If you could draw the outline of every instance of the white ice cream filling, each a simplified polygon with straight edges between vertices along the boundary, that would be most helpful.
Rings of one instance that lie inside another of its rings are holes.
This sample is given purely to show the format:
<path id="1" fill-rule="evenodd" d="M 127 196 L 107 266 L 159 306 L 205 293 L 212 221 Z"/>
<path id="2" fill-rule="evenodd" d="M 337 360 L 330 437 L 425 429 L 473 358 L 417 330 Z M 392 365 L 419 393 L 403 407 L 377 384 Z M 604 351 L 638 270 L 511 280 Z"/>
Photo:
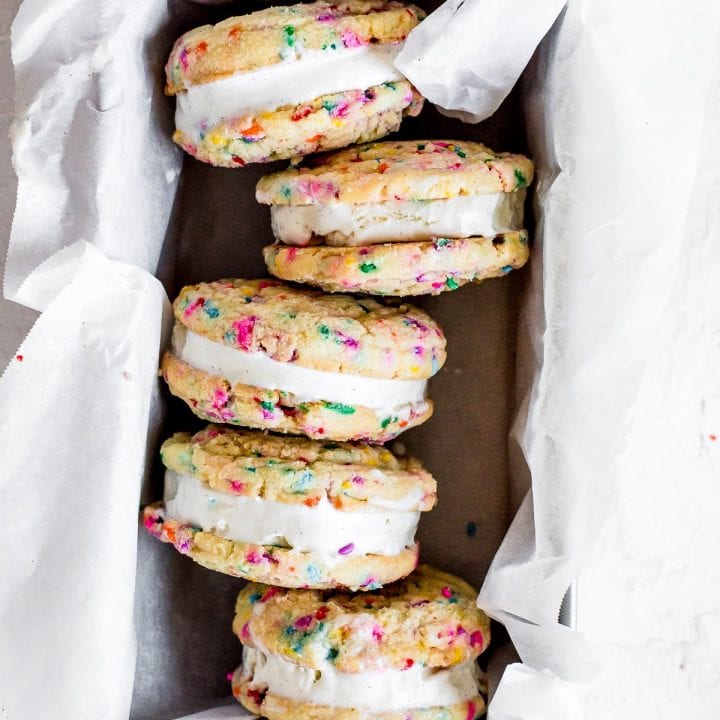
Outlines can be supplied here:
<path id="1" fill-rule="evenodd" d="M 324 244 L 338 246 L 359 246 L 386 242 L 419 241 L 438 237 L 455 238 L 478 236 L 492 236 L 505 232 L 522 228 L 525 190 L 515 192 L 464 196 L 440 200 L 390 201 L 380 203 L 354 204 L 338 202 L 297 206 L 275 205 L 271 208 L 272 227 L 276 238 L 285 244 L 304 246 L 316 238 L 324 238 Z"/>
<path id="2" fill-rule="evenodd" d="M 383 44 L 333 50 L 296 52 L 282 62 L 248 72 L 237 73 L 229 77 L 209 83 L 191 86 L 178 94 L 175 119 L 176 127 L 188 137 L 197 142 L 220 121 L 253 116 L 258 113 L 312 101 L 321 96 L 353 90 L 364 90 L 383 83 L 399 80 L 404 77 L 393 67 L 393 61 L 401 48 L 401 44 Z"/>
<path id="3" fill-rule="evenodd" d="M 344 559 L 367 554 L 387 556 L 397 556 L 405 549 L 414 545 L 414 537 L 420 514 L 418 510 L 400 509 L 403 503 L 394 503 L 392 508 L 384 508 L 380 505 L 369 505 L 367 510 L 342 511 L 335 508 L 326 497 L 312 507 L 300 503 L 283 503 L 262 498 L 241 496 L 209 488 L 194 476 L 167 469 L 165 476 L 164 498 L 166 518 L 197 527 L 234 541 L 282 547 L 318 555 L 330 566 Z M 418 498 L 410 495 L 404 504 L 411 509 L 417 507 Z"/>
<path id="4" fill-rule="evenodd" d="M 426 395 L 427 380 L 402 380 L 382 379 L 316 370 L 299 366 L 293 363 L 276 361 L 261 351 L 249 352 L 207 339 L 177 323 L 173 334 L 173 350 L 176 356 L 199 370 L 225 378 L 233 385 L 239 383 L 270 390 L 281 390 L 293 394 L 297 402 L 325 402 L 349 406 L 358 405 L 369 407 L 384 416 L 390 414 L 403 419 L 409 416 L 412 404 L 424 402 Z"/>
<path id="5" fill-rule="evenodd" d="M 243 665 L 239 675 L 253 689 L 264 691 L 295 701 L 341 708 L 354 707 L 370 710 L 391 711 L 436 707 L 447 707 L 476 697 L 479 693 L 478 668 L 474 661 L 468 661 L 446 668 L 430 668 L 417 664 L 407 670 L 387 669 L 382 671 L 353 673 L 341 673 L 328 662 L 323 669 L 319 670 L 298 666 L 277 656 L 245 646 L 243 650 Z"/>

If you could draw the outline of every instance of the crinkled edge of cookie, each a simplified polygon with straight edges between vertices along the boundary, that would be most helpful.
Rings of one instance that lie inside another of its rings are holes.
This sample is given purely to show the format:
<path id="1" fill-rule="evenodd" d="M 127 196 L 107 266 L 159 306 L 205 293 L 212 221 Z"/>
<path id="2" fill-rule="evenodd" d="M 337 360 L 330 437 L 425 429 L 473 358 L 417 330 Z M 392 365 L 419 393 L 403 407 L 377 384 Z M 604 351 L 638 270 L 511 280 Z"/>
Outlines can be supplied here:
<path id="1" fill-rule="evenodd" d="M 289 60 L 300 50 L 327 51 L 331 53 L 343 48 L 353 48 L 376 43 L 389 44 L 402 42 L 413 28 L 425 17 L 424 11 L 413 5 L 375 0 L 346 0 L 338 3 L 320 2 L 268 8 L 244 15 L 228 18 L 218 24 L 201 26 L 184 34 L 176 41 L 166 64 L 166 93 L 172 95 L 181 92 L 194 85 L 201 85 Z"/>
<path id="2" fill-rule="evenodd" d="M 341 202 L 352 204 L 380 203 L 394 201 L 440 200 L 461 196 L 512 192 L 527 187 L 533 180 L 534 166 L 531 160 L 519 154 L 497 153 L 481 144 L 469 141 L 431 140 L 389 141 L 368 143 L 309 158 L 286 169 L 261 178 L 256 185 L 256 198 L 260 203 L 274 205 L 302 205 Z"/>
<path id="3" fill-rule="evenodd" d="M 385 379 L 420 380 L 433 376 L 446 360 L 446 340 L 439 325 L 425 312 L 407 303 L 393 305 L 371 298 L 337 294 L 327 294 L 316 290 L 295 288 L 275 280 L 252 280 L 231 279 L 183 287 L 173 305 L 176 319 L 189 330 L 206 338 L 246 352 L 264 351 L 271 359 L 316 370 Z"/>
<path id="4" fill-rule="evenodd" d="M 402 507 L 408 511 L 429 511 L 437 503 L 436 481 L 416 458 L 397 458 L 385 447 L 314 441 L 305 438 L 272 436 L 262 432 L 211 425 L 196 434 L 177 433 L 163 443 L 160 456 L 166 467 L 178 473 L 191 475 L 209 488 L 241 497 L 255 497 L 287 504 L 302 504 L 313 507 L 326 497 L 338 511 L 362 510 L 378 501 L 415 501 L 413 506 Z"/>
<path id="5" fill-rule="evenodd" d="M 308 284 L 330 292 L 358 292 L 405 297 L 411 295 L 436 294 L 457 289 L 470 282 L 478 283 L 486 279 L 504 276 L 512 270 L 523 266 L 529 258 L 528 236 L 526 231 L 514 231 L 497 235 L 493 238 L 475 237 L 456 239 L 438 238 L 430 241 L 386 243 L 363 247 L 342 247 L 319 245 L 304 247 L 287 246 L 279 243 L 264 247 L 263 254 L 269 272 L 282 280 Z"/>
<path id="6" fill-rule="evenodd" d="M 423 565 L 409 576 L 378 591 L 356 596 L 335 592 L 327 593 L 314 590 L 272 591 L 262 586 L 247 586 L 238 595 L 233 630 L 243 643 L 306 667 L 321 669 L 329 657 L 339 672 L 361 672 L 379 667 L 405 668 L 416 662 L 431 667 L 446 667 L 476 658 L 488 646 L 490 634 L 489 618 L 476 606 L 477 594 L 472 587 L 459 578 Z"/>

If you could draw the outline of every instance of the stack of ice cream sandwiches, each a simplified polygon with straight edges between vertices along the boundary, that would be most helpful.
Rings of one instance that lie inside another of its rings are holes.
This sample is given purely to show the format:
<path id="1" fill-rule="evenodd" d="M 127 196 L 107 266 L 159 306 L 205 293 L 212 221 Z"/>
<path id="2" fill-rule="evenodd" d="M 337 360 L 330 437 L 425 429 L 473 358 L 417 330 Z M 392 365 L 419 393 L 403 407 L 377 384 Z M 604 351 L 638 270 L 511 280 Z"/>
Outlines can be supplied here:
<path id="1" fill-rule="evenodd" d="M 523 225 L 525 190 L 532 180 L 533 163 L 518 154 L 496 153 L 477 143 L 440 140 L 375 142 L 400 126 L 403 115 L 419 113 L 423 99 L 392 63 L 406 36 L 424 15 L 418 8 L 393 1 L 350 0 L 270 8 L 190 31 L 177 40 L 167 65 L 167 92 L 177 96 L 175 141 L 199 160 L 228 167 L 288 158 L 291 167 L 260 179 L 256 199 L 271 206 L 274 243 L 263 251 L 271 279 L 222 279 L 183 288 L 173 304 L 175 321 L 172 343 L 162 358 L 162 372 L 170 390 L 210 425 L 195 433 L 177 433 L 162 444 L 161 457 L 166 469 L 164 499 L 143 509 L 145 528 L 206 568 L 251 581 L 239 591 L 233 628 L 244 647 L 243 664 L 232 677 L 232 693 L 246 708 L 272 720 L 436 720 L 473 720 L 484 713 L 483 682 L 475 659 L 489 643 L 489 620 L 475 605 L 476 592 L 461 579 L 419 563 L 416 525 L 437 501 L 436 481 L 419 460 L 392 452 L 382 444 L 431 418 L 433 407 L 426 385 L 447 359 L 444 331 L 427 313 L 402 301 L 377 297 L 435 294 L 506 273 L 528 261 L 528 237 Z"/>

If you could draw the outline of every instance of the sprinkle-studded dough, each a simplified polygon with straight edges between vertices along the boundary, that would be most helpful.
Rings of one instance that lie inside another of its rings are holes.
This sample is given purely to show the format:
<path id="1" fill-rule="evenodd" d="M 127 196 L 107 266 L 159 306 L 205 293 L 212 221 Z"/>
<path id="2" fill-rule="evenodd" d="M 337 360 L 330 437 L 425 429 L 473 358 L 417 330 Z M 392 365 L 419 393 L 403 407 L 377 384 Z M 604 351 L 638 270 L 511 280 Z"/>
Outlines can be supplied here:
<path id="1" fill-rule="evenodd" d="M 240 167 L 249 163 L 288 159 L 311 153 L 339 148 L 358 142 L 373 141 L 399 129 L 403 116 L 417 116 L 422 109 L 423 99 L 407 81 L 401 80 L 363 89 L 322 96 L 299 105 L 288 106 L 247 116 L 220 121 L 206 132 L 199 141 L 194 141 L 177 129 L 173 136 L 175 142 L 196 159 L 221 167 Z"/>
<path id="2" fill-rule="evenodd" d="M 271 585 L 295 588 L 346 588 L 352 591 L 366 590 L 378 587 L 409 574 L 417 566 L 418 547 L 407 548 L 397 556 L 363 555 L 349 556 L 328 567 L 323 557 L 310 552 L 297 552 L 291 549 L 233 541 L 177 521 L 166 518 L 162 502 L 144 507 L 143 524 L 152 535 L 164 542 L 170 543 L 181 553 L 186 555 L 205 568 L 240 578 Z"/>
<path id="3" fill-rule="evenodd" d="M 336 509 L 347 511 L 363 510 L 370 501 L 395 501 L 414 496 L 417 503 L 406 510 L 431 510 L 436 501 L 436 482 L 417 459 L 397 457 L 384 447 L 359 444 L 315 441 L 298 437 L 282 437 L 257 431 L 211 425 L 195 434 L 177 433 L 163 443 L 160 451 L 164 465 L 175 472 L 191 475 L 212 489 L 245 497 L 254 497 L 289 504 L 302 504 L 312 507 L 326 497 Z"/>
<path id="4" fill-rule="evenodd" d="M 425 242 L 388 243 L 361 247 L 312 246 L 306 247 L 287 246 L 279 243 L 264 248 L 264 256 L 269 272 L 280 279 L 317 286 L 328 292 L 358 292 L 385 295 L 407 296 L 439 293 L 457 288 L 469 282 L 480 282 L 485 279 L 502 276 L 526 263 L 529 256 L 527 231 L 505 233 L 491 238 L 437 239 Z"/>
<path id="5" fill-rule="evenodd" d="M 456 577 L 423 565 L 408 577 L 380 590 L 354 595 L 335 591 L 325 592 L 314 590 L 283 590 L 260 585 L 248 585 L 238 595 L 233 630 L 244 644 L 279 656 L 298 665 L 319 670 L 330 657 L 337 671 L 351 673 L 378 669 L 382 667 L 402 669 L 417 662 L 429 667 L 446 667 L 476 658 L 487 646 L 489 639 L 489 619 L 476 605 L 477 594 L 468 584 Z"/>
<path id="6" fill-rule="evenodd" d="M 378 203 L 390 201 L 439 200 L 462 196 L 512 192 L 526 187 L 533 180 L 533 163 L 522 155 L 494 152 L 482 144 L 468 141 L 425 140 L 421 141 L 390 141 L 371 143 L 305 159 L 285 170 L 261 178 L 256 187 L 256 197 L 259 202 L 274 205 L 303 205 L 339 202 L 355 204 Z"/>
<path id="7" fill-rule="evenodd" d="M 349 440 L 382 443 L 389 441 L 405 430 L 425 422 L 433 413 L 433 403 L 430 399 L 410 404 L 406 414 L 384 414 L 367 407 L 326 402 L 298 402 L 291 393 L 240 384 L 231 385 L 226 379 L 197 369 L 167 351 L 162 358 L 161 371 L 172 393 L 186 402 L 197 416 L 209 421 L 262 429 L 284 433 L 305 435 L 310 438 L 343 441 Z"/>
<path id="8" fill-rule="evenodd" d="M 167 94 L 176 94 L 193 85 L 204 84 L 285 61 L 306 50 L 332 52 L 343 48 L 355 48 L 370 44 L 400 43 L 424 16 L 424 12 L 415 6 L 379 0 L 350 0 L 334 3 L 324 1 L 268 8 L 245 15 L 229 18 L 213 26 L 206 25 L 186 33 L 177 40 L 166 65 Z"/>
<path id="9" fill-rule="evenodd" d="M 444 364 L 446 356 L 444 335 L 438 325 L 424 312 L 410 305 L 386 305 L 370 298 L 357 298 L 345 295 L 330 295 L 316 291 L 296 288 L 271 280 L 246 280 L 234 279 L 183 287 L 174 304 L 175 318 L 191 331 L 244 352 L 263 351 L 275 360 L 317 370 L 376 378 L 418 380 L 430 377 Z"/>

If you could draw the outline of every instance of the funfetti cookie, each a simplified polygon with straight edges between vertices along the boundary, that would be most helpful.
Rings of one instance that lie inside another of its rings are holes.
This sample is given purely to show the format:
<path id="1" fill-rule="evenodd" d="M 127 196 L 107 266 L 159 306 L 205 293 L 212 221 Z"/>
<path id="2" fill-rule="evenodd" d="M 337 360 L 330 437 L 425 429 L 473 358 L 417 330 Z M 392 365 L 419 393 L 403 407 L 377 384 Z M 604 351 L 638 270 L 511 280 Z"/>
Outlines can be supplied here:
<path id="1" fill-rule="evenodd" d="M 412 575 L 381 590 L 355 595 L 335 591 L 287 590 L 252 584 L 239 592 L 233 629 L 244 645 L 243 664 L 232 677 L 233 694 L 247 709 L 271 720 L 310 718 L 314 720 L 474 720 L 482 716 L 486 706 L 480 691 L 481 680 L 475 660 L 489 643 L 489 620 L 476 606 L 476 592 L 461 579 L 422 565 Z"/>
<path id="2" fill-rule="evenodd" d="M 396 457 L 383 446 L 315 441 L 304 438 L 271 435 L 258 431 L 212 425 L 197 434 L 178 433 L 164 443 L 160 454 L 166 467 L 164 501 L 144 509 L 144 525 L 152 533 L 205 567 L 239 577 L 286 587 L 373 589 L 409 574 L 417 564 L 418 549 L 414 536 L 421 511 L 431 510 L 436 500 L 436 482 L 417 459 Z"/>
<path id="3" fill-rule="evenodd" d="M 417 115 L 422 107 L 422 98 L 392 64 L 406 37 L 424 15 L 419 8 L 401 3 L 372 0 L 347 0 L 339 3 L 321 2 L 269 8 L 190 31 L 177 40 L 166 66 L 166 92 L 177 97 L 175 141 L 194 157 L 217 166 L 235 167 L 254 162 L 266 162 L 376 139 L 398 129 L 404 115 Z"/>
<path id="4" fill-rule="evenodd" d="M 432 413 L 432 402 L 426 398 L 426 381 L 444 364 L 446 340 L 440 328 L 425 312 L 406 304 L 390 306 L 369 298 L 359 298 L 291 287 L 274 280 L 228 280 L 185 287 L 174 303 L 175 325 L 172 350 L 163 356 L 162 371 L 172 393 L 186 401 L 196 415 L 208 420 L 324 439 L 385 442 L 406 429 L 424 422 Z"/>
<path id="5" fill-rule="evenodd" d="M 506 273 L 524 264 L 529 256 L 528 235 L 522 224 L 526 189 L 533 176 L 533 162 L 519 154 L 495 153 L 479 143 L 431 140 L 378 142 L 310 158 L 258 181 L 256 196 L 259 202 L 271 205 L 272 223 L 277 243 L 264 249 L 265 258 L 270 273 L 282 279 L 314 285 L 331 292 L 356 292 L 391 295 L 435 294 Z"/>

